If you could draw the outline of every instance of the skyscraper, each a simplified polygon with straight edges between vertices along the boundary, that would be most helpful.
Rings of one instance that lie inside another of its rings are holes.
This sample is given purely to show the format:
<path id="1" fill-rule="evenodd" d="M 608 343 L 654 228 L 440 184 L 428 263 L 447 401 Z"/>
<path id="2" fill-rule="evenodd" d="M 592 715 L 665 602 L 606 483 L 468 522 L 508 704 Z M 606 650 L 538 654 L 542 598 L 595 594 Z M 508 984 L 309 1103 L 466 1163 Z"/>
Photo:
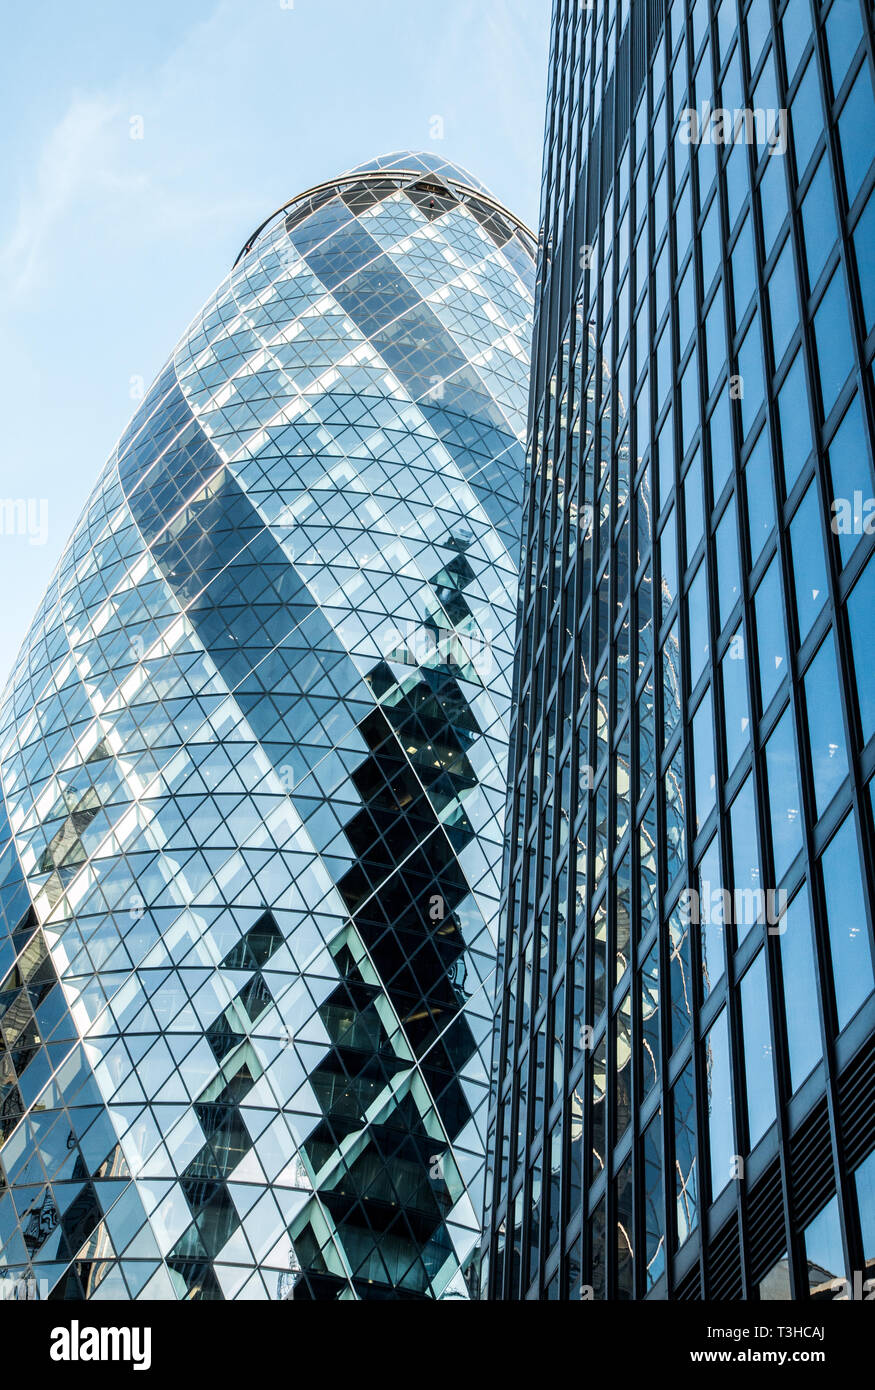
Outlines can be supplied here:
<path id="1" fill-rule="evenodd" d="M 531 452 L 522 562 L 515 725 L 512 736 L 499 1023 L 495 1039 L 484 1291 L 494 1298 L 661 1299 L 859 1297 L 875 1261 L 875 1011 L 873 964 L 875 680 L 867 636 L 875 601 L 872 360 L 875 349 L 875 118 L 871 8 L 857 1 L 595 0 L 554 4 L 533 368 Z"/>
<path id="2" fill-rule="evenodd" d="M 466 1297 L 480 1230 L 535 252 L 529 233 L 463 169 L 407 152 L 362 167 L 294 198 L 261 226 L 169 359 L 114 450 L 63 556 L 16 665 L 0 712 L 0 1126 L 0 1271 L 10 1281 L 35 1280 L 40 1296 L 162 1299 Z"/>

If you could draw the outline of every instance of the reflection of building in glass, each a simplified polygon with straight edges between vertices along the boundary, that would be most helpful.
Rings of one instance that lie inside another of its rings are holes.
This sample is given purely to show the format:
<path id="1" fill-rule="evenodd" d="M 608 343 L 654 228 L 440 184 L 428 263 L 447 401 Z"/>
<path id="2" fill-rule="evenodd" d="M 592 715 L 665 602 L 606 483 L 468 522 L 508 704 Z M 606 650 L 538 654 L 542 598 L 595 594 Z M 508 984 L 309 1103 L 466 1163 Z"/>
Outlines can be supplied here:
<path id="1" fill-rule="evenodd" d="M 402 154 L 308 191 L 266 222 L 175 350 L 115 450 L 60 563 L 7 690 L 0 723 L 4 808 L 0 827 L 1 1265 L 10 1278 L 46 1280 L 53 1297 L 232 1298 L 466 1297 L 480 1227 L 534 267 L 531 237 L 464 172 L 426 156 Z"/>
<path id="2" fill-rule="evenodd" d="M 807 1298 L 810 1278 L 851 1278 L 875 1258 L 875 1006 L 873 966 L 875 679 L 866 646 L 875 597 L 875 540 L 862 521 L 872 496 L 875 186 L 871 8 L 858 3 L 633 0 L 582 5 L 560 0 L 554 8 L 535 334 L 529 504 L 524 525 L 516 719 L 511 744 L 501 1009 L 494 1049 L 485 1288 L 492 1298 Z M 787 147 L 745 120 L 736 142 L 691 144 L 685 107 L 778 112 Z"/>

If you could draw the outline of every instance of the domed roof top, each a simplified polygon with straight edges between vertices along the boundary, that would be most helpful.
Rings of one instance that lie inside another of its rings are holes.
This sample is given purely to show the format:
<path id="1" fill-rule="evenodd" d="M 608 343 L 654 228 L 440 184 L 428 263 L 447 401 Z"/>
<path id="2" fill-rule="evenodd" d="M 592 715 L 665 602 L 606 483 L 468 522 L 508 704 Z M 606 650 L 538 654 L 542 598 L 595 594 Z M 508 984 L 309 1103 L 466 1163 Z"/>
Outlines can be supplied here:
<path id="1" fill-rule="evenodd" d="M 490 190 L 464 167 L 451 162 L 434 153 L 410 151 L 397 151 L 356 166 L 347 172 L 351 174 L 365 172 L 404 170 L 419 170 L 443 179 L 455 181 L 491 197 Z"/>

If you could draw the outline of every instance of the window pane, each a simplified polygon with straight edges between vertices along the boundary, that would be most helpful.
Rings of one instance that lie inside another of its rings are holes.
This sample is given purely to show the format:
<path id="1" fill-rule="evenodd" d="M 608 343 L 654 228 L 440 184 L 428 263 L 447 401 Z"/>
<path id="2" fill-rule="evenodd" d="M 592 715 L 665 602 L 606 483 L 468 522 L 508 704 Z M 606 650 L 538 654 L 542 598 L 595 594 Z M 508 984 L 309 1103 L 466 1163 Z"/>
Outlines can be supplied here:
<path id="1" fill-rule="evenodd" d="M 646 1096 L 658 1080 L 660 1051 L 658 946 L 654 945 L 647 957 L 641 971 L 642 1045 L 642 1094 Z"/>
<path id="2" fill-rule="evenodd" d="M 847 774 L 848 766 L 833 639 L 830 635 L 821 646 L 804 679 L 809 737 L 818 816 L 822 814 Z"/>
<path id="3" fill-rule="evenodd" d="M 707 568 L 704 563 L 699 567 L 687 596 L 687 610 L 689 629 L 690 675 L 690 685 L 693 690 L 706 667 L 710 650 L 707 578 Z"/>
<path id="4" fill-rule="evenodd" d="M 769 1024 L 769 1005 L 764 951 L 760 951 L 755 962 L 745 974 L 741 983 L 741 1000 L 750 1147 L 754 1148 L 774 1121 L 776 1114 L 772 1058 L 772 1045 Z"/>
<path id="5" fill-rule="evenodd" d="M 673 1052 L 687 1035 L 692 1014 L 692 989 L 689 915 L 684 915 L 680 909 L 674 909 L 669 924 L 671 1015 L 671 1044 Z"/>
<path id="6" fill-rule="evenodd" d="M 695 553 L 703 535 L 703 518 L 704 512 L 701 453 L 698 449 L 684 480 L 684 493 L 686 540 L 686 563 L 688 564 Z"/>
<path id="7" fill-rule="evenodd" d="M 699 864 L 698 890 L 699 894 L 699 926 L 702 957 L 702 979 L 704 996 L 707 998 L 722 977 L 725 969 L 724 926 L 722 904 L 723 876 L 720 859 L 718 837 L 714 836 Z M 721 904 L 719 908 L 711 905 Z"/>
<path id="8" fill-rule="evenodd" d="M 800 643 L 804 642 L 827 597 L 827 575 L 823 547 L 820 507 L 816 481 L 809 487 L 792 521 L 790 530 Z"/>
<path id="9" fill-rule="evenodd" d="M 722 663 L 726 747 L 728 768 L 730 775 L 749 745 L 749 710 L 746 656 L 742 629 L 738 629 L 733 637 Z"/>
<path id="10" fill-rule="evenodd" d="M 846 0 L 838 0 L 831 7 L 826 24 L 830 68 L 834 93 L 838 93 L 842 85 L 851 60 L 855 53 L 862 35 L 861 19 L 859 8 Z"/>
<path id="11" fill-rule="evenodd" d="M 814 318 L 814 324 L 822 394 L 824 418 L 828 417 L 853 365 L 853 359 L 847 306 L 841 266 L 832 278 Z"/>
<path id="12" fill-rule="evenodd" d="M 859 396 L 855 396 L 840 425 L 829 447 L 829 462 L 832 481 L 831 529 L 838 537 L 843 564 L 847 562 L 864 534 L 871 534 L 875 527 L 875 511 L 870 500 L 873 496 L 872 470 L 869 460 L 869 449 L 863 424 Z"/>
<path id="13" fill-rule="evenodd" d="M 727 1017 L 724 1008 L 705 1039 L 705 1062 L 709 1131 L 711 1196 L 715 1199 L 734 1175 L 735 1165 L 734 1124 L 733 1126 Z"/>
<path id="14" fill-rule="evenodd" d="M 722 295 L 718 293 L 715 297 L 706 317 L 706 356 L 708 391 L 709 395 L 713 391 L 725 362 L 726 354 L 725 320 Z"/>
<path id="15" fill-rule="evenodd" d="M 740 595 L 740 586 L 735 501 L 733 496 L 718 527 L 716 539 L 720 627 L 723 628 Z"/>
<path id="16" fill-rule="evenodd" d="M 770 33 L 771 28 L 768 9 L 753 2 L 749 7 L 746 19 L 746 23 L 748 39 L 748 49 L 751 67 L 755 68 L 763 46 Z"/>
<path id="17" fill-rule="evenodd" d="M 716 796 L 716 779 L 713 740 L 714 734 L 713 707 L 712 694 L 709 686 L 694 716 L 692 725 L 696 827 L 698 833 L 714 808 Z"/>
<path id="18" fill-rule="evenodd" d="M 855 1171 L 855 1182 L 862 1235 L 864 1260 L 869 1267 L 875 1260 L 875 1149 L 869 1156 Z"/>
<path id="19" fill-rule="evenodd" d="M 748 216 L 743 224 L 732 253 L 732 279 L 734 295 L 735 321 L 736 331 L 740 325 L 756 288 L 754 252 L 752 234 L 752 219 Z"/>
<path id="20" fill-rule="evenodd" d="M 839 1028 L 843 1029 L 873 989 L 873 973 L 853 812 L 844 822 L 821 858 L 826 900 L 830 947 Z"/>
<path id="21" fill-rule="evenodd" d="M 788 78 L 792 80 L 811 33 L 811 18 L 807 0 L 790 0 L 781 22 Z"/>
<path id="22" fill-rule="evenodd" d="M 764 1301 L 792 1301 L 788 1256 L 785 1251 L 782 1256 L 772 1267 L 758 1285 L 759 1300 Z"/>
<path id="23" fill-rule="evenodd" d="M 732 805 L 730 816 L 734 889 L 734 901 L 736 905 L 736 924 L 740 941 L 755 923 L 758 915 L 752 905 L 756 903 L 761 887 L 760 863 L 757 842 L 757 828 L 752 779 L 749 775 Z"/>
<path id="24" fill-rule="evenodd" d="M 674 1087 L 673 1100 L 676 1217 L 676 1243 L 679 1248 L 698 1226 L 698 1179 L 696 1149 L 695 1100 L 693 1068 L 691 1060 L 685 1068 Z"/>
<path id="25" fill-rule="evenodd" d="M 634 1250 L 633 1243 L 634 1229 L 632 1167 L 631 1159 L 628 1159 L 621 1169 L 615 1184 L 616 1197 L 617 1247 L 617 1297 L 625 1300 L 634 1298 Z M 561 1168 L 561 1164 L 557 1164 L 557 1186 Z"/>
<path id="26" fill-rule="evenodd" d="M 852 591 L 847 604 L 850 626 L 861 721 L 864 744 L 875 734 L 875 662 L 872 658 L 871 641 L 872 615 L 875 611 L 875 560 L 870 560 L 865 570 Z"/>
<path id="27" fill-rule="evenodd" d="M 865 332 L 869 332 L 875 324 L 875 196 L 870 195 L 854 232 L 853 236 L 862 295 Z"/>
<path id="28" fill-rule="evenodd" d="M 720 262 L 719 200 L 715 198 L 712 203 L 704 222 L 701 235 L 701 250 L 703 270 L 703 284 L 706 292 L 710 288 L 711 283 L 719 268 Z M 705 190 L 701 189 L 703 197 Z"/>
<path id="29" fill-rule="evenodd" d="M 825 1295 L 830 1291 L 830 1285 L 837 1279 L 844 1277 L 844 1259 L 839 1218 L 837 1198 L 833 1198 L 804 1231 L 804 1246 L 810 1293 L 817 1291 Z"/>
<path id="30" fill-rule="evenodd" d="M 661 1116 L 658 1111 L 644 1135 L 642 1146 L 644 1161 L 644 1205 L 646 1246 L 645 1257 L 646 1285 L 649 1290 L 657 1281 L 663 1272 L 665 1263 L 662 1176 Z"/>
<path id="31" fill-rule="evenodd" d="M 837 232 L 833 200 L 833 189 L 828 160 L 825 156 L 819 164 L 802 206 L 802 213 L 805 247 L 808 266 L 809 288 L 814 288 L 825 266 L 836 239 Z"/>
<path id="32" fill-rule="evenodd" d="M 780 944 L 791 1082 L 794 1091 L 801 1085 L 822 1057 L 822 1047 L 817 979 L 818 974 L 812 934 L 808 888 L 805 884 L 790 904 L 781 925 Z"/>
<path id="33" fill-rule="evenodd" d="M 755 313 L 738 353 L 738 371 L 743 383 L 743 396 L 740 403 L 743 437 L 748 437 L 764 398 L 764 385 L 762 351 L 762 339 L 759 315 Z"/>
<path id="34" fill-rule="evenodd" d="M 817 72 L 816 55 L 808 64 L 801 83 L 792 104 L 792 123 L 798 174 L 801 179 L 824 127 L 823 114 Z"/>
<path id="35" fill-rule="evenodd" d="M 779 564 L 776 557 L 772 562 L 758 588 L 755 598 L 755 608 L 758 654 L 758 664 L 761 707 L 764 712 L 768 708 L 787 672 L 786 649 L 784 630 Z"/>
<path id="36" fill-rule="evenodd" d="M 875 137 L 875 106 L 873 102 L 872 85 L 867 66 L 865 62 L 856 79 L 839 117 L 839 139 L 845 175 L 848 205 L 852 205 L 863 184 L 871 162 Z"/>
<path id="37" fill-rule="evenodd" d="M 764 428 L 745 467 L 745 474 L 748 509 L 749 535 L 752 565 L 756 565 L 763 548 L 775 525 L 775 509 L 773 496 L 771 463 L 768 439 L 768 431 Z"/>
<path id="38" fill-rule="evenodd" d="M 719 499 L 726 485 L 733 467 L 731 421 L 728 395 L 724 392 L 719 397 L 712 414 L 709 424 L 709 432 L 711 448 L 711 474 L 714 502 Z"/>
<path id="39" fill-rule="evenodd" d="M 791 492 L 799 473 L 811 450 L 811 432 L 807 404 L 808 396 L 802 354 L 798 353 L 779 394 L 779 408 L 784 476 L 787 493 Z"/>
<path id="40" fill-rule="evenodd" d="M 666 745 L 670 740 L 679 719 L 681 701 L 681 678 L 678 630 L 679 626 L 676 619 L 663 646 L 662 656 L 663 676 L 663 737 Z"/>
<path id="41" fill-rule="evenodd" d="M 780 157 L 770 157 L 766 162 L 766 168 L 759 187 L 760 204 L 762 213 L 766 257 L 770 257 L 787 214 L 787 198 L 785 176 L 785 160 Z"/>
<path id="42" fill-rule="evenodd" d="M 792 241 L 788 239 L 769 281 L 768 294 L 773 338 L 775 363 L 780 365 L 798 323 L 798 309 L 792 246 Z"/>
<path id="43" fill-rule="evenodd" d="M 777 883 L 773 886 L 778 887 L 802 846 L 799 786 L 795 745 L 790 711 L 788 708 L 769 740 L 766 751 L 773 851 Z"/>
<path id="44" fill-rule="evenodd" d="M 662 614 L 666 615 L 677 593 L 678 578 L 675 513 L 673 508 L 667 522 L 663 529 L 660 540 L 660 559 L 662 574 Z"/>

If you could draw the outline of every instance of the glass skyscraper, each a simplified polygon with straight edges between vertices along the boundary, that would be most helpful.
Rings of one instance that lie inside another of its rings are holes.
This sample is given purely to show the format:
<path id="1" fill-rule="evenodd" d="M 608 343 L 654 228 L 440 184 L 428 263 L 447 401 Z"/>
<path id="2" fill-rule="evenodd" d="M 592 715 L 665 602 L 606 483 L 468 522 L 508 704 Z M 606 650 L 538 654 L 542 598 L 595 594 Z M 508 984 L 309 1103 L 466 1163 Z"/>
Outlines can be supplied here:
<path id="1" fill-rule="evenodd" d="M 787 1299 L 863 1297 L 875 1270 L 875 1012 L 873 965 L 875 677 L 870 635 L 875 601 L 872 362 L 875 354 L 875 122 L 872 9 L 860 0 L 600 0 L 554 4 L 534 350 L 528 505 L 525 513 L 506 851 L 499 1016 L 494 1048 L 483 1292 L 494 1299 Z"/>
<path id="2" fill-rule="evenodd" d="M 114 450 L 65 551 L 14 670 L 0 713 L 0 1277 L 58 1299 L 469 1298 L 480 1232 L 534 284 L 534 238 L 467 173 L 429 155 L 400 154 L 362 167 L 293 199 L 261 226 L 169 359 Z"/>

